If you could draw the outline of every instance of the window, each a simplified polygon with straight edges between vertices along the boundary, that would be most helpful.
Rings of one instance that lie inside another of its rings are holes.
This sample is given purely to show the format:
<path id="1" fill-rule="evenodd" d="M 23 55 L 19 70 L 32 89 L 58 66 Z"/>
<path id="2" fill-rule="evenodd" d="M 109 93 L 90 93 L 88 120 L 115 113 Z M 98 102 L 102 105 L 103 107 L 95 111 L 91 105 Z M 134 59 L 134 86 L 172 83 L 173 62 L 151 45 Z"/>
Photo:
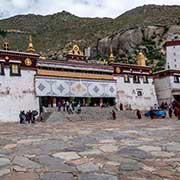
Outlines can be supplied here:
<path id="1" fill-rule="evenodd" d="M 139 76 L 135 75 L 133 77 L 133 82 L 136 83 L 140 83 Z"/>
<path id="2" fill-rule="evenodd" d="M 20 70 L 20 64 L 11 64 L 10 67 L 10 75 L 13 76 L 20 76 L 21 75 Z"/>
<path id="3" fill-rule="evenodd" d="M 4 75 L 4 63 L 0 63 L 0 75 Z"/>
<path id="4" fill-rule="evenodd" d="M 179 83 L 179 76 L 174 76 L 174 83 Z"/>
<path id="5" fill-rule="evenodd" d="M 148 83 L 148 76 L 143 76 L 143 83 Z"/>
<path id="6" fill-rule="evenodd" d="M 142 91 L 138 90 L 137 92 L 137 96 L 142 96 Z"/>
<path id="7" fill-rule="evenodd" d="M 129 77 L 126 73 L 126 75 L 124 75 L 124 81 L 125 83 L 129 83 L 130 81 Z"/>

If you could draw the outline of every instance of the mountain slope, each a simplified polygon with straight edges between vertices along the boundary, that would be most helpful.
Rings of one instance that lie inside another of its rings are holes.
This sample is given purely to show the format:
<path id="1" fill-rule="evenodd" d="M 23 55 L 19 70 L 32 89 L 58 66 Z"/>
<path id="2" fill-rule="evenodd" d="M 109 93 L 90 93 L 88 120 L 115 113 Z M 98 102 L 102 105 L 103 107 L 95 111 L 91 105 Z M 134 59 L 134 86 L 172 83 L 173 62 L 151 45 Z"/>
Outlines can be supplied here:
<path id="1" fill-rule="evenodd" d="M 166 6 L 147 5 L 135 8 L 125 13 L 114 19 L 108 18 L 80 18 L 65 11 L 51 15 L 43 16 L 30 14 L 28 15 L 20 15 L 6 19 L 0 21 L 0 28 L 1 32 L 0 41 L 1 45 L 5 34 L 9 41 L 11 49 L 27 50 L 28 38 L 29 34 L 32 34 L 35 48 L 37 52 L 44 51 L 49 58 L 55 59 L 70 47 L 72 42 L 76 42 L 83 48 L 88 46 L 92 47 L 94 57 L 101 57 L 103 58 L 108 56 L 109 47 L 112 46 L 115 54 L 118 58 L 117 60 L 122 60 L 118 57 L 126 54 L 132 59 L 136 52 L 135 50 L 144 49 L 147 56 L 153 58 L 156 53 L 162 51 L 164 41 L 167 37 L 172 36 L 177 38 L 178 36 L 180 21 L 180 6 Z M 148 54 L 151 48 L 153 48 L 154 53 Z"/>

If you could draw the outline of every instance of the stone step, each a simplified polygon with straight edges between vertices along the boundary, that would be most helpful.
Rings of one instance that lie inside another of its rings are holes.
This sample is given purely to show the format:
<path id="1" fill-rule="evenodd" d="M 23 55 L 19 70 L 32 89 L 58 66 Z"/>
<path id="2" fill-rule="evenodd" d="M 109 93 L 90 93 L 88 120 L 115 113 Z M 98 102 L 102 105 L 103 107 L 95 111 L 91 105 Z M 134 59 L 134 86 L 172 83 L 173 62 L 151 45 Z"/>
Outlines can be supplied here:
<path id="1" fill-rule="evenodd" d="M 62 112 L 64 111 L 57 112 L 57 109 L 54 108 L 54 113 L 52 108 L 51 111 L 49 111 L 50 114 L 48 118 L 46 119 L 50 122 L 54 122 L 59 121 L 59 122 L 68 121 L 84 121 L 86 120 L 95 121 L 99 120 L 98 121 L 108 120 L 112 119 L 112 107 L 105 108 L 95 107 L 82 107 L 80 115 L 75 112 L 73 114 L 69 114 L 66 112 Z M 135 119 L 136 117 L 136 112 L 134 111 L 116 111 L 116 114 L 117 118 L 122 120 L 129 119 Z"/>

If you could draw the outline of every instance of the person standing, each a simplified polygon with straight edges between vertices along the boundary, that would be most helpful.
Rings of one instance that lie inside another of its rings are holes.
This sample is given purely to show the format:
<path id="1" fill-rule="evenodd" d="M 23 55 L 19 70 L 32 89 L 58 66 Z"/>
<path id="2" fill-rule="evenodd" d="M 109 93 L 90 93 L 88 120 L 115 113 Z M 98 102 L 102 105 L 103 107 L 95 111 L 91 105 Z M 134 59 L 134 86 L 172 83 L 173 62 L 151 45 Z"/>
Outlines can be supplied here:
<path id="1" fill-rule="evenodd" d="M 21 110 L 19 114 L 20 123 L 21 125 L 23 121 L 22 112 Z"/>
<path id="2" fill-rule="evenodd" d="M 77 106 L 77 113 L 80 114 L 81 110 L 81 106 L 80 101 Z"/>
<path id="3" fill-rule="evenodd" d="M 120 103 L 120 108 L 119 106 L 121 112 L 122 110 L 123 112 L 123 105 L 124 104 Z"/>
<path id="4" fill-rule="evenodd" d="M 69 106 L 70 104 L 68 100 L 66 102 L 66 111 L 69 112 Z"/>
<path id="5" fill-rule="evenodd" d="M 177 115 L 179 121 L 180 119 L 180 107 L 178 107 L 177 110 Z"/>
<path id="6" fill-rule="evenodd" d="M 150 118 L 153 119 L 154 119 L 154 115 L 153 108 L 151 108 L 150 111 Z"/>
<path id="7" fill-rule="evenodd" d="M 112 110 L 112 117 L 114 121 L 116 118 L 116 114 L 115 110 Z"/>
<path id="8" fill-rule="evenodd" d="M 59 101 L 58 104 L 58 111 L 61 111 L 61 101 Z"/>
<path id="9" fill-rule="evenodd" d="M 136 114 L 138 118 L 138 119 L 142 119 L 142 117 L 141 113 L 139 109 L 138 108 Z"/>
<path id="10" fill-rule="evenodd" d="M 169 107 L 168 114 L 169 114 L 169 118 L 172 118 L 172 112 L 173 112 L 171 107 Z"/>
<path id="11" fill-rule="evenodd" d="M 26 121 L 30 124 L 31 117 L 30 112 L 29 110 L 27 113 L 26 111 Z"/>

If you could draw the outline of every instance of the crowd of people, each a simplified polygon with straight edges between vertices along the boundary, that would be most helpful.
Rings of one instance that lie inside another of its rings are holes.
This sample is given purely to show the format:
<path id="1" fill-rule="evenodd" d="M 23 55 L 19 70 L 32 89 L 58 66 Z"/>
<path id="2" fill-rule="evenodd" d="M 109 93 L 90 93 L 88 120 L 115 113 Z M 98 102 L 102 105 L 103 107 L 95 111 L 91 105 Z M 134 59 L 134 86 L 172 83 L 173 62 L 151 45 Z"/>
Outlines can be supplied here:
<path id="1" fill-rule="evenodd" d="M 81 110 L 81 105 L 79 101 L 76 105 L 76 103 L 74 101 L 70 102 L 67 100 L 68 101 L 63 100 L 61 101 L 59 101 L 58 104 L 58 111 L 63 111 L 69 113 L 67 114 L 72 114 L 76 112 L 79 114 L 80 114 Z"/>
<path id="2" fill-rule="evenodd" d="M 180 120 L 180 102 L 176 101 L 173 101 L 172 103 L 168 105 L 168 103 L 164 102 L 163 101 L 159 107 L 158 104 L 155 104 L 154 107 L 150 107 L 149 114 L 150 118 L 152 119 L 156 118 L 155 114 L 154 113 L 155 110 L 163 110 L 167 112 L 169 118 L 172 118 L 174 113 L 174 116 Z M 121 110 L 119 111 L 123 111 L 124 109 L 123 105 L 121 102 L 119 105 L 119 110 L 118 108 L 114 108 L 111 113 L 112 113 L 112 119 L 116 120 L 116 111 Z M 136 111 L 136 115 L 138 119 L 142 119 L 143 116 L 141 111 L 138 108 Z M 167 116 L 161 116 L 164 118 Z"/>
<path id="3" fill-rule="evenodd" d="M 35 123 L 35 116 L 39 113 L 36 111 L 29 111 L 31 110 L 27 111 L 25 114 L 25 111 L 20 111 L 19 115 L 20 123 L 21 124 L 25 124 L 29 123 L 27 124 Z"/>
<path id="4" fill-rule="evenodd" d="M 179 121 L 180 119 L 180 102 L 173 101 L 173 103 L 168 106 L 168 104 L 166 103 L 162 103 L 159 107 L 156 103 L 154 106 L 155 107 L 151 107 L 149 113 L 150 118 L 153 119 L 155 118 L 154 110 L 156 110 L 160 109 L 164 110 L 169 113 L 168 114 L 169 118 L 172 118 L 173 115 L 178 118 Z M 80 102 L 76 103 L 73 101 L 68 102 L 70 101 L 61 100 L 63 101 L 59 101 L 57 107 L 59 112 L 60 111 L 67 112 L 68 114 L 72 114 L 75 113 L 80 114 L 81 112 L 81 106 Z M 36 118 L 34 117 L 39 114 L 38 113 L 37 111 L 30 111 L 30 110 L 25 113 L 25 111 L 21 111 L 19 114 L 20 124 L 26 124 L 35 123 Z M 116 118 L 116 111 L 118 111 L 117 105 L 116 107 L 115 105 L 112 111 L 112 119 L 115 120 Z M 142 113 L 138 108 L 136 111 L 136 115 L 138 119 L 142 119 Z M 120 111 L 123 111 L 124 109 L 123 105 L 124 104 L 120 103 L 119 108 Z"/>

